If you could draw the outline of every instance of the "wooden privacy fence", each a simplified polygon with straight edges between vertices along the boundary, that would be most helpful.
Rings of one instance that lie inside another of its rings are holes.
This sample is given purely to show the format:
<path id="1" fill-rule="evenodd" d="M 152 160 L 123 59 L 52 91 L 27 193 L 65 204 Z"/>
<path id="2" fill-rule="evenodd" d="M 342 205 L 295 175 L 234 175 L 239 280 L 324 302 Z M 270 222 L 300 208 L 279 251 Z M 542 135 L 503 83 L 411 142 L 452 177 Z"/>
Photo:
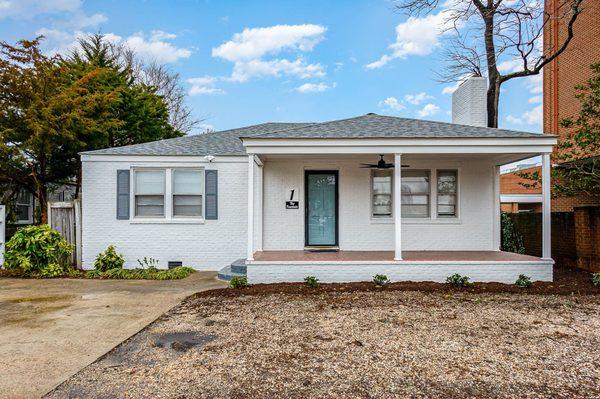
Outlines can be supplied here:
<path id="1" fill-rule="evenodd" d="M 59 232 L 66 241 L 73 245 L 74 250 L 72 257 L 73 263 L 79 268 L 81 268 L 81 204 L 79 200 L 75 200 L 71 202 L 54 202 L 48 204 L 48 222 L 51 227 Z"/>
<path id="2" fill-rule="evenodd" d="M 5 248 L 6 234 L 5 232 L 6 228 L 5 211 L 5 207 L 4 205 L 0 205 L 0 266 L 2 266 L 4 262 L 4 254 Z"/>

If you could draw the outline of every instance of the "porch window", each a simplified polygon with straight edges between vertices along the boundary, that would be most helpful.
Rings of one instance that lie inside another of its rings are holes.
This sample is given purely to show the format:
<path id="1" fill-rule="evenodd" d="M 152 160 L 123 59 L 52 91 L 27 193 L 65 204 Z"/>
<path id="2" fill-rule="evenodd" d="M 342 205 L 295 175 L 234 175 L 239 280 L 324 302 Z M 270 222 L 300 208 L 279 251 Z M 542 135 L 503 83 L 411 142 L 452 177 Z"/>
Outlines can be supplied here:
<path id="1" fill-rule="evenodd" d="M 204 188 L 202 170 L 185 169 L 173 170 L 173 217 L 203 217 L 203 206 L 202 208 Z"/>
<path id="2" fill-rule="evenodd" d="M 142 217 L 165 217 L 165 170 L 139 170 L 135 172 L 135 216 Z"/>
<path id="3" fill-rule="evenodd" d="M 437 213 L 438 217 L 457 217 L 457 212 L 456 208 L 457 200 L 457 170 L 437 170 Z"/>
<path id="4" fill-rule="evenodd" d="M 392 214 L 392 170 L 374 170 L 372 173 L 372 217 L 390 217 Z"/>
<path id="5" fill-rule="evenodd" d="M 402 172 L 401 184 L 402 204 L 402 218 L 428 218 L 430 215 L 430 174 L 428 170 L 407 170 Z"/>

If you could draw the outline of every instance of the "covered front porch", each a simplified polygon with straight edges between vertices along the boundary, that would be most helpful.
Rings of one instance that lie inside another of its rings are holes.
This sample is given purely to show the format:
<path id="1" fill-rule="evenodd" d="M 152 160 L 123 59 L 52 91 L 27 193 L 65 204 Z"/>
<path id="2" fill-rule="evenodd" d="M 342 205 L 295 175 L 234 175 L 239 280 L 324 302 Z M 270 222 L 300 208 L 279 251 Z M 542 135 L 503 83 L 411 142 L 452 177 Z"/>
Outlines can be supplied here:
<path id="1" fill-rule="evenodd" d="M 526 274 L 534 280 L 552 280 L 552 261 L 550 251 L 550 155 L 554 139 L 538 135 L 522 137 L 471 137 L 463 138 L 429 137 L 425 139 L 411 137 L 391 138 L 280 138 L 258 137 L 242 138 L 248 157 L 248 242 L 246 259 L 247 275 L 250 283 L 300 281 L 311 274 L 325 282 L 368 281 L 376 274 L 386 274 L 391 280 L 444 281 L 447 276 L 456 273 L 468 276 L 474 281 L 495 281 L 513 283 L 520 274 Z M 543 258 L 501 252 L 499 175 L 501 165 L 537 155 L 543 156 Z M 377 165 L 382 160 L 386 166 Z"/>

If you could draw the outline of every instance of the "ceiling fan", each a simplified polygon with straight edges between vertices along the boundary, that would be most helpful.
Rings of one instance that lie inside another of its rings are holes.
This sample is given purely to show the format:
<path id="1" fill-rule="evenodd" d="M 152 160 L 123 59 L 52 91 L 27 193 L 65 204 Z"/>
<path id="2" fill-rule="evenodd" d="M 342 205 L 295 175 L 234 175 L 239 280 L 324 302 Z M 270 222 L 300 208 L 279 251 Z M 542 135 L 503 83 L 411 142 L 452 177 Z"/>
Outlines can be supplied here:
<path id="1" fill-rule="evenodd" d="M 393 168 L 395 164 L 391 163 L 387 163 L 384 159 L 384 155 L 380 155 L 380 160 L 375 164 L 368 164 L 362 163 L 360 167 L 362 168 L 383 169 Z M 401 167 L 409 167 L 409 165 L 401 165 Z"/>

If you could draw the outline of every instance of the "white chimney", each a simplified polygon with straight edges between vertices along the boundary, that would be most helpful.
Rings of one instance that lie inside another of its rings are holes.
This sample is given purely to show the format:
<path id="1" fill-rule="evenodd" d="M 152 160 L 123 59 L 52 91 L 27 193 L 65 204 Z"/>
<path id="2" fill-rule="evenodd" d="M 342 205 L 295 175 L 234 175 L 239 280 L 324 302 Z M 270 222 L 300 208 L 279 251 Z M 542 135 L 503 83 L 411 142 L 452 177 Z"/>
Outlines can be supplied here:
<path id="1" fill-rule="evenodd" d="M 452 123 L 475 126 L 487 127 L 487 101 L 486 97 L 487 91 L 487 80 L 483 77 L 471 77 L 466 80 L 456 89 L 452 95 Z"/>

